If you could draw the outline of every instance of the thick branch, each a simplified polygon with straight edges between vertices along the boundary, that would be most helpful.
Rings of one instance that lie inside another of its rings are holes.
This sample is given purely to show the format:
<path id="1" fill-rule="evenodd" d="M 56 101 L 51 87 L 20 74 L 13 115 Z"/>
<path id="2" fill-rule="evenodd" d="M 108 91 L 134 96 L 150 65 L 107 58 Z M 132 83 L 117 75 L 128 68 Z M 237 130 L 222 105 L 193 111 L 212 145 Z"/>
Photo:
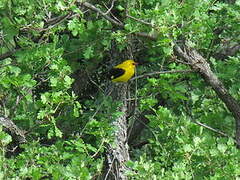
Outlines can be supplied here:
<path id="1" fill-rule="evenodd" d="M 26 141 L 26 140 L 25 136 L 24 131 L 20 129 L 15 125 L 13 121 L 6 117 L 0 117 L 0 124 L 8 130 L 15 136 L 16 136 L 18 142 L 19 141 L 21 143 L 27 142 Z"/>
<path id="2" fill-rule="evenodd" d="M 209 65 L 205 59 L 195 50 L 190 48 L 185 45 L 180 46 L 175 44 L 174 49 L 174 50 L 177 56 L 181 58 L 186 62 L 189 63 L 193 70 L 197 70 L 203 77 L 207 83 L 211 86 L 218 96 L 225 104 L 229 110 L 233 115 L 235 119 L 236 127 L 236 142 L 239 148 L 240 146 L 240 106 L 236 100 L 229 94 L 227 90 L 222 83 L 218 78 L 211 70 Z"/>
<path id="3" fill-rule="evenodd" d="M 25 31 L 34 30 L 40 32 L 44 32 L 49 30 L 60 24 L 66 20 L 67 19 L 71 17 L 72 17 L 73 13 L 74 12 L 70 12 L 65 15 L 60 16 L 52 18 L 46 21 L 45 26 L 44 24 L 44 28 L 32 28 L 31 26 L 27 26 L 20 29 L 20 31 Z"/>
<path id="4" fill-rule="evenodd" d="M 240 44 L 235 44 L 231 46 L 228 46 L 224 48 L 220 51 L 214 55 L 215 58 L 221 60 L 223 60 L 229 57 L 229 56 L 233 56 L 238 52 L 240 51 Z"/>

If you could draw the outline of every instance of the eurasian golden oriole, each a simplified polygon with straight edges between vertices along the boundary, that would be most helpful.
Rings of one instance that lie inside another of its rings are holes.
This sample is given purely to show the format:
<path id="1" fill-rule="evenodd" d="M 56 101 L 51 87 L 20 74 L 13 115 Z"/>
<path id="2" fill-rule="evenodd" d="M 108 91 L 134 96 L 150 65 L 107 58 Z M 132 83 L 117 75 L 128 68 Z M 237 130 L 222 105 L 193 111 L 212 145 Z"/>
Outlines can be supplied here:
<path id="1" fill-rule="evenodd" d="M 135 71 L 135 67 L 138 63 L 133 60 L 126 60 L 120 64 L 113 67 L 109 72 L 109 76 L 112 82 L 126 82 L 134 75 Z"/>

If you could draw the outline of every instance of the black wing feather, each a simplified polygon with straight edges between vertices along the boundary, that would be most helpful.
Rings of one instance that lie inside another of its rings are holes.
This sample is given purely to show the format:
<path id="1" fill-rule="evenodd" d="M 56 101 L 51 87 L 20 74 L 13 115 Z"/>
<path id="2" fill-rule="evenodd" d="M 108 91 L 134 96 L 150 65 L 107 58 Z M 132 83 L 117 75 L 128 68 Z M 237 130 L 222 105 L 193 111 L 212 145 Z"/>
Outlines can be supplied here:
<path id="1" fill-rule="evenodd" d="M 123 75 L 125 72 L 125 70 L 120 68 L 113 68 L 109 71 L 108 76 L 110 80 L 111 78 L 111 80 Z"/>

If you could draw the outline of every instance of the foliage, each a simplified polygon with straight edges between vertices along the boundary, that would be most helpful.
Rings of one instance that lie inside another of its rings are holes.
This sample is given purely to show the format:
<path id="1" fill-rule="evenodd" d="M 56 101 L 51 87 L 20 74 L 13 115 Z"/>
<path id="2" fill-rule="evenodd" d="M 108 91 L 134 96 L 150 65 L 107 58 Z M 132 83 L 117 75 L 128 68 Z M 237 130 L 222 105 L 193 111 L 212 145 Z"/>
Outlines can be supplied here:
<path id="1" fill-rule="evenodd" d="M 129 176 L 138 179 L 150 179 L 148 178 L 157 179 L 202 179 L 203 177 L 207 179 L 219 179 L 217 178 L 234 179 L 240 173 L 235 163 L 239 160 L 239 151 L 235 146 L 233 139 L 214 137 L 215 135 L 194 124 L 183 115 L 179 117 L 173 116 L 171 112 L 165 108 L 161 107 L 156 111 L 156 115 L 148 116 L 151 122 L 149 126 L 150 126 L 153 135 L 150 139 L 150 144 L 145 147 L 141 152 L 138 152 L 139 161 L 132 161 L 127 164 L 135 171 L 129 171 Z"/>
<path id="2" fill-rule="evenodd" d="M 95 179 L 101 176 L 105 154 L 109 144 L 113 142 L 114 136 L 112 122 L 121 114 L 117 110 L 119 103 L 107 96 L 105 73 L 112 65 L 124 58 L 130 58 L 125 54 L 128 52 L 143 65 L 138 67 L 138 74 L 162 70 L 182 70 L 190 68 L 174 57 L 173 50 L 174 43 L 179 40 L 185 40 L 189 46 L 194 47 L 208 60 L 213 70 L 222 81 L 232 95 L 239 101 L 239 54 L 235 54 L 223 61 L 217 58 L 222 49 L 239 43 L 240 35 L 240 0 L 233 3 L 210 0 L 190 0 L 186 1 L 172 0 L 157 0 L 115 1 L 111 14 L 106 7 L 111 7 L 111 1 L 90 1 L 93 5 L 114 19 L 123 23 L 123 27 L 119 27 L 104 18 L 98 13 L 84 7 L 78 1 L 50 0 L 33 1 L 29 0 L 1 0 L 0 5 L 0 55 L 11 52 L 8 58 L 0 58 L 0 117 L 5 116 L 11 119 L 20 128 L 26 131 L 27 143 L 20 145 L 16 142 L 9 132 L 1 127 L 0 132 L 1 153 L 0 158 L 0 179 Z M 131 160 L 127 164 L 130 171 L 126 172 L 130 179 L 234 179 L 240 176 L 238 165 L 239 159 L 239 151 L 235 146 L 233 138 L 235 126 L 232 115 L 210 87 L 196 74 L 166 74 L 138 79 L 136 93 L 131 88 L 131 95 L 136 94 L 138 99 L 137 112 L 150 120 L 143 132 L 135 140 L 136 144 L 146 140 L 150 143 L 137 149 L 130 147 Z M 230 137 L 223 137 L 194 123 L 197 121 L 201 122 L 213 128 L 225 133 Z M 146 32 L 150 36 L 157 37 L 156 41 L 151 41 L 145 38 L 134 36 L 139 32 Z"/>

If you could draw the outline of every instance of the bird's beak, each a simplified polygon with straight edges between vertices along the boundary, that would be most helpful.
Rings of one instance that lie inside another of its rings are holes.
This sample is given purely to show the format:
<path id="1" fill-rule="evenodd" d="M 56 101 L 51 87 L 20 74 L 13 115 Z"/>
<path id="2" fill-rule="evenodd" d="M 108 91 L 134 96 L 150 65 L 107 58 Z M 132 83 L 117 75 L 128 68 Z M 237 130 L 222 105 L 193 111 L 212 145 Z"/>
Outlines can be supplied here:
<path id="1" fill-rule="evenodd" d="M 138 65 L 139 63 L 138 62 L 134 62 L 134 65 Z"/>

